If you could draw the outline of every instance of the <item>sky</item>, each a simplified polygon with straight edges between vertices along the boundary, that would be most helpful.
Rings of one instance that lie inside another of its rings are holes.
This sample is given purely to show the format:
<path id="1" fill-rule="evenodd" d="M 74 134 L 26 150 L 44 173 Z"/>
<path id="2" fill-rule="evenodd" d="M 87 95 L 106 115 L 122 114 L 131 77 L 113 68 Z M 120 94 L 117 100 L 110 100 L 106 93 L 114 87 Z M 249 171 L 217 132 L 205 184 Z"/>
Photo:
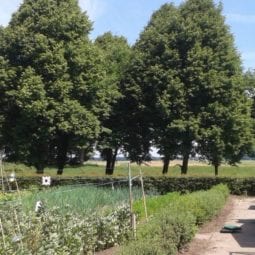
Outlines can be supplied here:
<path id="1" fill-rule="evenodd" d="M 181 0 L 174 0 L 170 1 L 164 0 L 79 0 L 80 7 L 89 15 L 91 21 L 93 21 L 93 30 L 91 34 L 91 39 L 95 39 L 99 35 L 101 35 L 105 32 L 110 31 L 116 35 L 124 35 L 132 46 L 138 38 L 140 33 L 148 22 L 152 14 L 155 10 L 159 9 L 161 5 L 167 2 L 172 2 L 178 5 L 183 1 Z M 241 56 L 243 63 L 244 70 L 255 69 L 255 0 L 221 0 L 223 4 L 223 14 L 226 18 L 226 23 L 230 26 L 230 30 L 234 36 L 235 40 L 235 44 Z M 7 26 L 13 12 L 15 12 L 23 1 L 24 0 L 0 0 L 0 25 Z M 220 0 L 213 0 L 218 3 Z"/>

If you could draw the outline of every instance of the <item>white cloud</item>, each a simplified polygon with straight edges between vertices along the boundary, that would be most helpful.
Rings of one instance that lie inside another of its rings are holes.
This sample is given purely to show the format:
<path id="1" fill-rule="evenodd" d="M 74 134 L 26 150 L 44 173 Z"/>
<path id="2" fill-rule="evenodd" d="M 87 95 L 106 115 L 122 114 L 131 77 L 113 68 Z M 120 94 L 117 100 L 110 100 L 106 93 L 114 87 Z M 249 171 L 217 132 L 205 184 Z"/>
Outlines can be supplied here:
<path id="1" fill-rule="evenodd" d="M 79 0 L 79 3 L 82 9 L 87 12 L 87 13 L 92 21 L 94 21 L 98 18 L 104 13 L 105 13 L 107 7 L 105 2 L 102 0 Z"/>
<path id="2" fill-rule="evenodd" d="M 226 16 L 227 20 L 233 22 L 242 23 L 251 24 L 255 24 L 255 15 L 242 14 L 234 13 L 227 13 Z"/>

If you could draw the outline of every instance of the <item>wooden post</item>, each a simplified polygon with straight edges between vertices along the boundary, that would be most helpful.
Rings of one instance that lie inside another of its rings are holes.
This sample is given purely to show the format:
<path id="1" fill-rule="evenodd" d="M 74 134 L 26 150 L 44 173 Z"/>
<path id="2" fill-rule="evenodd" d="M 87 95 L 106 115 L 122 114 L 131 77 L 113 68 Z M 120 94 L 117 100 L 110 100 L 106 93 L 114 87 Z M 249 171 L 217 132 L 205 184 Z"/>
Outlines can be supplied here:
<path id="1" fill-rule="evenodd" d="M 142 191 L 143 200 L 145 215 L 146 221 L 148 221 L 148 216 L 147 209 L 146 198 L 144 188 L 143 177 L 142 173 L 141 166 L 139 167 L 140 175 L 140 179 Z"/>
<path id="2" fill-rule="evenodd" d="M 132 178 L 131 171 L 130 162 L 128 162 L 128 170 L 129 186 L 129 198 L 130 210 L 131 216 L 133 212 L 133 203 L 132 188 Z M 132 225 L 132 216 L 131 217 L 131 227 Z"/>
<path id="3" fill-rule="evenodd" d="M 5 190 L 4 181 L 3 169 L 2 162 L 3 152 L 4 151 L 0 150 L 0 164 L 1 178 L 2 188 L 2 192 L 6 191 Z"/>
<path id="4" fill-rule="evenodd" d="M 5 239 L 4 232 L 4 231 L 1 219 L 0 217 L 0 224 L 2 236 L 3 244 L 5 250 L 6 247 Z"/>
<path id="5" fill-rule="evenodd" d="M 131 172 L 130 161 L 128 164 L 128 168 L 129 184 L 129 194 L 130 210 L 130 222 L 133 234 L 133 237 L 136 238 L 136 221 L 135 214 L 133 212 L 133 202 L 132 185 L 132 176 Z"/>

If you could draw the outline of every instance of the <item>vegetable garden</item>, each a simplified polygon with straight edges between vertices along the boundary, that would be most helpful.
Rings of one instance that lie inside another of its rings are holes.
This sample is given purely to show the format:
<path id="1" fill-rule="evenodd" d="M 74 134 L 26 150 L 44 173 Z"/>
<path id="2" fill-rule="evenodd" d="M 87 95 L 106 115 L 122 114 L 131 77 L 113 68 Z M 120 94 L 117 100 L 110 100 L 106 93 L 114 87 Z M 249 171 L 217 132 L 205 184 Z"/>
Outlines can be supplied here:
<path id="1" fill-rule="evenodd" d="M 207 191 L 201 191 L 183 195 L 175 192 L 160 196 L 156 194 L 148 194 L 147 201 L 149 220 L 146 224 L 140 189 L 133 189 L 134 211 L 138 217 L 137 240 L 135 240 L 130 227 L 130 209 L 128 205 L 128 188 L 117 188 L 112 185 L 105 186 L 101 185 L 74 185 L 37 190 L 36 188 L 12 194 L 2 195 L 0 204 L 1 232 L 0 244 L 2 248 L 0 252 L 1 255 L 17 254 L 83 254 L 90 255 L 97 251 L 118 245 L 122 245 L 119 254 L 174 254 L 192 238 L 197 227 L 217 213 L 219 209 L 223 206 L 228 194 L 227 186 L 219 185 Z M 35 205 L 37 201 L 42 201 L 42 206 L 35 212 Z M 150 235 L 152 228 L 154 230 Z"/>

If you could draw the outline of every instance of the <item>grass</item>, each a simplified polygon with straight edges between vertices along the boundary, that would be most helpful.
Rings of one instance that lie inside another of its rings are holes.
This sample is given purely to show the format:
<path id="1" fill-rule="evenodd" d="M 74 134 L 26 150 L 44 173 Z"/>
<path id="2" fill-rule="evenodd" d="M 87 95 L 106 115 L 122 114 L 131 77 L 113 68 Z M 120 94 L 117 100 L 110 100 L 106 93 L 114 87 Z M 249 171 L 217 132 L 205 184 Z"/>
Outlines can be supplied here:
<path id="1" fill-rule="evenodd" d="M 86 177 L 101 177 L 105 176 L 105 171 L 104 166 L 105 162 L 88 162 L 81 166 L 66 166 L 63 173 L 62 177 L 73 177 L 77 176 Z M 224 165 L 219 168 L 219 176 L 228 177 L 255 177 L 255 161 L 251 161 L 246 160 L 241 162 L 238 166 L 232 166 Z M 206 164 L 202 164 L 199 162 L 191 161 L 190 164 L 187 176 L 201 177 L 208 176 L 214 176 L 214 168 L 211 166 Z M 29 177 L 38 176 L 35 172 L 35 168 L 26 166 L 21 164 L 5 163 L 5 168 L 6 172 L 16 171 L 17 176 Z M 160 162 L 153 162 L 151 166 L 142 165 L 142 171 L 145 176 L 162 176 L 162 167 L 158 163 Z M 128 171 L 127 162 L 123 161 L 117 162 L 116 168 L 114 172 L 113 177 L 125 177 L 128 175 Z M 166 176 L 181 176 L 180 167 L 174 162 L 170 167 L 169 172 Z M 44 173 L 44 175 L 56 176 L 56 167 L 46 167 Z M 139 175 L 139 167 L 135 164 L 131 164 L 132 175 Z"/>
<path id="2" fill-rule="evenodd" d="M 61 213 L 65 213 L 69 211 L 74 211 L 81 214 L 86 214 L 100 211 L 103 212 L 107 212 L 112 209 L 119 205 L 124 203 L 128 203 L 129 195 L 128 189 L 114 189 L 114 190 L 107 188 L 88 186 L 82 186 L 78 187 L 72 186 L 67 186 L 63 187 L 55 188 L 50 188 L 49 190 L 34 192 L 28 195 L 22 196 L 22 204 L 25 211 L 34 210 L 36 202 L 38 200 L 42 201 L 46 208 L 58 207 L 61 208 Z M 141 198 L 141 192 L 138 188 L 133 190 L 134 198 Z"/>

